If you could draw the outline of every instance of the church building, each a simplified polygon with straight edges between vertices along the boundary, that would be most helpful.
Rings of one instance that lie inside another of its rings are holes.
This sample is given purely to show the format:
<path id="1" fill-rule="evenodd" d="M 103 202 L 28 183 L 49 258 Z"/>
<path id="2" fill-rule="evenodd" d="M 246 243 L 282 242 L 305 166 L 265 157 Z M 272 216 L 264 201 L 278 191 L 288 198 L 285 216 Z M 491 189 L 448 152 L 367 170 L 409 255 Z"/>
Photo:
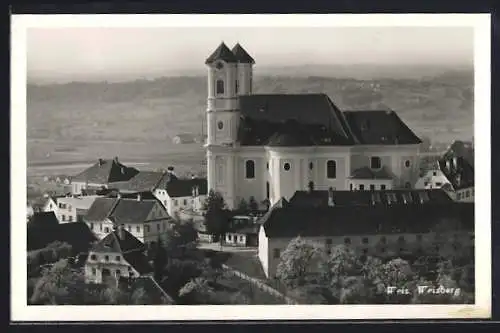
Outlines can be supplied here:
<path id="1" fill-rule="evenodd" d="M 393 110 L 377 110 L 341 111 L 325 93 L 295 94 L 253 94 L 253 73 L 254 59 L 238 44 L 231 50 L 223 42 L 206 60 L 208 71 L 207 131 L 206 151 L 207 159 L 208 188 L 221 193 L 230 209 L 235 208 L 242 199 L 248 201 L 252 196 L 258 203 L 268 199 L 272 206 L 281 198 L 290 199 L 296 191 L 305 190 L 312 187 L 319 190 L 377 190 L 405 188 L 412 188 L 419 176 L 419 149 L 421 141 Z"/>

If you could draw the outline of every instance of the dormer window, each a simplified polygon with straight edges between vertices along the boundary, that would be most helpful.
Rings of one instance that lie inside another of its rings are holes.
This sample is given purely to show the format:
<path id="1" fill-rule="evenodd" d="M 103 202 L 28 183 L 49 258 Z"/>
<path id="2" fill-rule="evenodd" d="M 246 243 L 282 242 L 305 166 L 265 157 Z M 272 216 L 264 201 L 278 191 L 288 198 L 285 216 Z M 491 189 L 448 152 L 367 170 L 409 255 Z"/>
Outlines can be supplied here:
<path id="1" fill-rule="evenodd" d="M 412 202 L 412 198 L 410 194 L 411 193 L 403 193 L 402 195 L 404 203 L 407 204 Z"/>
<path id="2" fill-rule="evenodd" d="M 222 62 L 218 62 L 215 67 L 219 70 L 223 68 L 224 66 Z"/>
<path id="3" fill-rule="evenodd" d="M 387 193 L 387 200 L 388 204 L 398 203 L 397 202 L 397 198 L 395 193 Z"/>

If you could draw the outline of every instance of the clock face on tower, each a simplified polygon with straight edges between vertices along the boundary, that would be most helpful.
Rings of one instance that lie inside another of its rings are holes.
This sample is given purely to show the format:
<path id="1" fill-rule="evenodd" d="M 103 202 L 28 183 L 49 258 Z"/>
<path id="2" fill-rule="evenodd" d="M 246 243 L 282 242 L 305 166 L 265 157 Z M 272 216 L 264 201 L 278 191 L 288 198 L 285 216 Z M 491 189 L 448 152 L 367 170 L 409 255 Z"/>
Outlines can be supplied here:
<path id="1" fill-rule="evenodd" d="M 220 70 L 221 69 L 223 68 L 223 64 L 220 62 L 219 61 L 216 65 L 216 69 Z"/>

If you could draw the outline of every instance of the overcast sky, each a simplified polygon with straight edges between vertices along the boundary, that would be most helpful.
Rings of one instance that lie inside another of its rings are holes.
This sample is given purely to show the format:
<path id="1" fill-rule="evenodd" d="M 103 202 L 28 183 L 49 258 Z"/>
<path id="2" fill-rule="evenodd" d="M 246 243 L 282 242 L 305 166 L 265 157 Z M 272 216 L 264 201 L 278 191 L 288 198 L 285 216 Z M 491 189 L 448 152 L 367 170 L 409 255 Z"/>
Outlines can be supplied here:
<path id="1" fill-rule="evenodd" d="M 159 76 L 174 72 L 205 70 L 204 61 L 223 40 L 230 48 L 238 41 L 254 57 L 257 66 L 266 67 L 311 64 L 344 64 L 348 65 L 361 63 L 390 64 L 426 64 L 437 65 L 442 64 L 473 65 L 473 28 L 447 27 L 426 27 L 322 28 L 183 28 L 164 28 L 30 28 L 27 35 L 27 61 L 29 78 L 66 80 L 91 78 L 112 79 L 122 76 Z"/>

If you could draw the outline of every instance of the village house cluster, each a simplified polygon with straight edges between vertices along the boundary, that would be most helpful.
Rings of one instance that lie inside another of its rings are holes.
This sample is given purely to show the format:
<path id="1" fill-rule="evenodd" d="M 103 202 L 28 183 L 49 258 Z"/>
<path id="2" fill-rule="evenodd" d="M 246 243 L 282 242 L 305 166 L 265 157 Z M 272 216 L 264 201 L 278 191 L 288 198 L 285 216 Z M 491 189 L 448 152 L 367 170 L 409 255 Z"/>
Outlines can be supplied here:
<path id="1" fill-rule="evenodd" d="M 152 270 L 143 251 L 165 237 L 174 221 L 193 219 L 203 220 L 204 203 L 210 190 L 220 193 L 231 211 L 237 209 L 241 201 L 255 200 L 260 217 L 238 216 L 224 238 L 225 245 L 255 247 L 265 275 L 273 278 L 281 254 L 292 239 L 298 236 L 327 247 L 345 243 L 363 253 L 393 254 L 419 251 L 423 248 L 432 248 L 436 251 L 452 251 L 474 243 L 474 158 L 458 152 L 456 147 L 440 157 L 433 167 L 422 173 L 419 148 L 421 141 L 393 110 L 342 111 L 325 94 L 252 94 L 254 59 L 238 44 L 231 50 L 223 42 L 206 61 L 208 69 L 207 132 L 206 148 L 207 179 L 177 177 L 173 166 L 165 172 L 141 171 L 122 164 L 118 158 L 102 159 L 71 179 L 72 192 L 64 196 L 50 197 L 31 219 L 31 223 L 52 225 L 49 230 L 80 229 L 81 237 L 95 238 L 96 244 L 86 251 L 85 272 L 88 281 L 99 283 L 110 277 L 133 277 L 148 276 Z M 446 249 L 436 247 L 435 240 L 440 237 L 450 239 Z M 72 237 L 61 231 L 53 231 L 61 242 Z M 210 241 L 211 237 L 200 227 L 200 240 Z"/>

